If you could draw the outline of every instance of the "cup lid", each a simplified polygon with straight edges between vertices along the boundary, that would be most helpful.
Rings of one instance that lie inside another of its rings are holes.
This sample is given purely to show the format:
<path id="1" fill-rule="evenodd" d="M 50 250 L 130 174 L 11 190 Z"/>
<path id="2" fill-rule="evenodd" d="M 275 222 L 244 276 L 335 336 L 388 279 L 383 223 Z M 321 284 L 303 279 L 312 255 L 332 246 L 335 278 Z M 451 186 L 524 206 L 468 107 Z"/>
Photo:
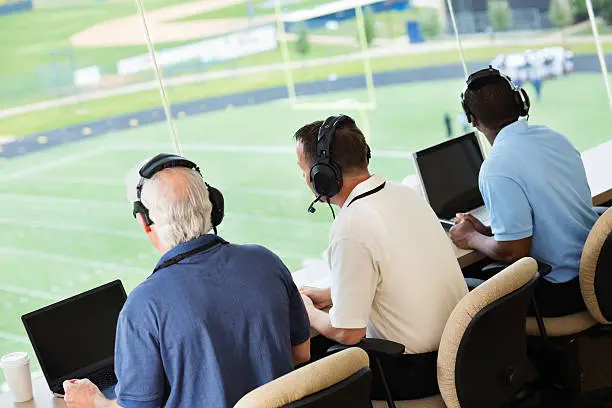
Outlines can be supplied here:
<path id="1" fill-rule="evenodd" d="M 29 358 L 27 352 L 15 352 L 4 355 L 0 360 L 0 367 L 4 368 L 7 367 L 15 367 L 23 365 L 29 362 Z"/>

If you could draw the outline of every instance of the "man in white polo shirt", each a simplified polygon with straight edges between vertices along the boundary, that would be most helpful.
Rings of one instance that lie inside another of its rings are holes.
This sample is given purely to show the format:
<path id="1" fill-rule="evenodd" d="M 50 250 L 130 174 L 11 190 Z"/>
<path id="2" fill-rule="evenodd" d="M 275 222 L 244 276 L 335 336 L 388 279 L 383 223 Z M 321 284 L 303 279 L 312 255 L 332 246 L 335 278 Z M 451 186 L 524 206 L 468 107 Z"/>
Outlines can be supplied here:
<path id="1" fill-rule="evenodd" d="M 437 393 L 436 366 L 437 350 L 446 321 L 459 300 L 467 293 L 467 288 L 450 242 L 432 209 L 409 187 L 388 182 L 380 175 L 371 175 L 368 170 L 370 151 L 363 134 L 349 116 L 340 115 L 306 125 L 296 132 L 298 162 L 307 183 L 319 200 L 340 207 L 340 212 L 333 222 L 327 256 L 332 276 L 331 289 L 302 288 L 302 293 L 312 327 L 331 341 L 349 345 L 358 343 L 365 336 L 385 339 L 404 344 L 407 355 L 382 365 L 394 398 L 398 400 L 420 398 Z M 383 393 L 376 377 L 373 384 L 373 398 L 381 398 Z M 333 304 L 328 314 L 321 310 Z M 321 352 L 313 349 L 313 358 Z M 329 341 L 319 347 L 325 350 Z"/>

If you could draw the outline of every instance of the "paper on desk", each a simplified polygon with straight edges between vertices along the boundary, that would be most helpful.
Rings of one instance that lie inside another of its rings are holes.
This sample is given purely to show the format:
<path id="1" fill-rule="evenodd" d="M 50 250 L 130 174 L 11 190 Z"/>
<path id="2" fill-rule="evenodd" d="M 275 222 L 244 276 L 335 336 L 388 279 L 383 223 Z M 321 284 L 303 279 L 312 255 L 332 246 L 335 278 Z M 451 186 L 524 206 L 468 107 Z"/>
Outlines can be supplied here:
<path id="1" fill-rule="evenodd" d="M 324 260 L 314 260 L 306 263 L 303 269 L 297 271 L 292 274 L 293 279 L 297 287 L 307 286 L 321 288 L 328 288 L 331 284 L 331 274 L 327 262 Z"/>

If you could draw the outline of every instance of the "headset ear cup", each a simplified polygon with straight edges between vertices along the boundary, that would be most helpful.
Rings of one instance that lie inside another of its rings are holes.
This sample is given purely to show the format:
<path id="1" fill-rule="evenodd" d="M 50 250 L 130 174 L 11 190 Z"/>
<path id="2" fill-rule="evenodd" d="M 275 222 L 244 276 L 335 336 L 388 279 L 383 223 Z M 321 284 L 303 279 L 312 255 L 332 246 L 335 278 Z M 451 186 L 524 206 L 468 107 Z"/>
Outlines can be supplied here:
<path id="1" fill-rule="evenodd" d="M 521 116 L 527 116 L 529 113 L 531 102 L 530 104 L 530 99 L 527 92 L 522 88 L 521 87 L 519 91 L 523 98 L 521 102 Z"/>
<path id="2" fill-rule="evenodd" d="M 154 224 L 154 223 L 151 218 L 150 218 L 148 209 L 143 205 L 141 201 L 135 201 L 133 207 L 133 214 L 135 219 L 138 213 L 142 215 L 145 222 L 146 226 L 150 226 Z"/>
<path id="3" fill-rule="evenodd" d="M 206 183 L 209 195 L 209 199 L 212 205 L 211 216 L 211 220 L 213 227 L 217 227 L 223 221 L 224 215 L 224 198 L 221 192 L 217 188 L 213 187 Z"/>
<path id="4" fill-rule="evenodd" d="M 340 174 L 332 166 L 322 163 L 316 163 L 311 169 L 310 178 L 313 188 L 317 194 L 325 197 L 330 198 L 337 194 L 341 188 L 341 178 L 339 181 Z"/>
<path id="5" fill-rule="evenodd" d="M 464 98 L 464 94 L 462 94 L 461 97 L 461 105 L 464 112 L 466 116 L 467 122 L 471 124 L 472 123 L 471 114 L 470 110 L 467 107 Z"/>

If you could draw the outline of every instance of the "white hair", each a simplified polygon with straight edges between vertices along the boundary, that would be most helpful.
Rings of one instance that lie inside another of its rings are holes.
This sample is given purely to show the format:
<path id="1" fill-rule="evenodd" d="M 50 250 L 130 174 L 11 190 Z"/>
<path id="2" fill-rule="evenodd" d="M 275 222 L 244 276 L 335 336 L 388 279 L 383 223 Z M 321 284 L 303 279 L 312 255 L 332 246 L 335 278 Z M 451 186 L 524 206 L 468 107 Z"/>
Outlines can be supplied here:
<path id="1" fill-rule="evenodd" d="M 182 243 L 189 241 L 208 233 L 213 227 L 211 219 L 212 204 L 209 198 L 208 189 L 202 177 L 194 170 L 183 167 L 172 167 L 158 172 L 150 179 L 145 179 L 142 190 L 141 201 L 149 211 L 149 216 L 153 221 L 158 238 L 162 246 L 167 249 L 171 249 Z M 128 189 L 128 198 L 135 193 L 136 186 L 134 184 L 132 188 L 133 194 Z"/>

